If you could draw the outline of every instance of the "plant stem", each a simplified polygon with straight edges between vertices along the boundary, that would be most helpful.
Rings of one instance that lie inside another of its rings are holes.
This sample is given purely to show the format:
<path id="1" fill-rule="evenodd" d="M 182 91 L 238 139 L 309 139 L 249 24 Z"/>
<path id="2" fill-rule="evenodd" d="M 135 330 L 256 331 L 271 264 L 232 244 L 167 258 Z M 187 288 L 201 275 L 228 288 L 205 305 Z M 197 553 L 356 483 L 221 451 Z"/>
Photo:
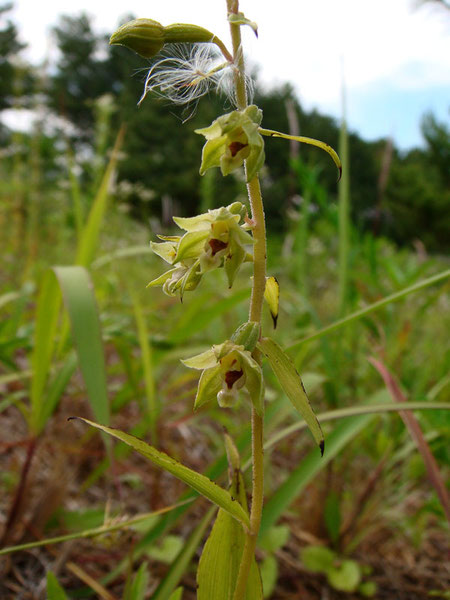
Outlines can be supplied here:
<path id="1" fill-rule="evenodd" d="M 263 418 L 257 415 L 256 411 L 252 407 L 252 448 L 253 482 L 252 497 L 250 517 L 250 527 L 246 534 L 246 538 L 233 600 L 245 600 L 247 583 L 254 557 L 256 544 L 262 516 L 264 484 L 263 445 Z M 259 180 L 257 176 L 249 182 L 247 186 L 252 215 L 254 244 L 253 281 L 249 315 L 251 321 L 261 322 L 261 318 L 266 278 L 266 235 L 264 211 Z M 236 68 L 235 77 L 236 102 L 239 110 L 243 110 L 248 106 L 245 79 L 245 67 L 241 44 L 240 26 L 230 23 L 234 62 Z M 237 13 L 239 9 L 239 0 L 227 0 L 228 13 Z M 260 355 L 258 350 L 253 353 L 254 358 L 260 362 Z"/>

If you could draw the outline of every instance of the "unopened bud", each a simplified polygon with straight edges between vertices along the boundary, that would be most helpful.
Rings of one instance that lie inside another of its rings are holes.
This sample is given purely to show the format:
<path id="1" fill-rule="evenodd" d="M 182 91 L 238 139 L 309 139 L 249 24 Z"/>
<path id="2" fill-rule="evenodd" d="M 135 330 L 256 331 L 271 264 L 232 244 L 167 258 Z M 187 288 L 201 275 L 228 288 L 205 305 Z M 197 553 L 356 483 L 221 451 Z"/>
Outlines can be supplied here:
<path id="1" fill-rule="evenodd" d="M 210 42 L 214 39 L 214 34 L 202 27 L 196 25 L 190 24 L 175 23 L 164 28 L 164 33 L 165 43 L 193 43 Z"/>
<path id="2" fill-rule="evenodd" d="M 129 22 L 120 27 L 110 38 L 110 45 L 122 45 L 134 51 L 145 58 L 150 58 L 157 54 L 162 48 L 165 42 L 164 27 L 158 22 L 151 19 L 141 18 Z"/>

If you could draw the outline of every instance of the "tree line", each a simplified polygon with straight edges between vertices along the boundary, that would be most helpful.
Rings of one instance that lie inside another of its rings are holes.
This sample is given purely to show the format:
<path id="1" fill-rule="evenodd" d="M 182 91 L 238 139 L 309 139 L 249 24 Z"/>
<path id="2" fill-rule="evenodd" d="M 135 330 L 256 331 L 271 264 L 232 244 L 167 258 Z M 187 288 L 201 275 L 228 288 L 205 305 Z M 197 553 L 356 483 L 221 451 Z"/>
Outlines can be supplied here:
<path id="1" fill-rule="evenodd" d="M 137 218 L 164 217 L 164 211 L 187 215 L 196 213 L 200 210 L 231 202 L 243 193 L 243 181 L 235 177 L 220 178 L 211 170 L 204 179 L 198 175 L 198 163 L 203 141 L 193 130 L 208 125 L 218 113 L 233 109 L 228 101 L 214 93 L 201 98 L 195 107 L 176 108 L 152 94 L 137 108 L 149 62 L 120 47 L 109 47 L 107 38 L 95 32 L 90 20 L 85 14 L 61 17 L 53 30 L 59 57 L 50 68 L 28 64 L 20 57 L 24 47 L 17 27 L 7 16 L 12 5 L 3 5 L 0 9 L 0 142 L 2 149 L 11 147 L 14 133 L 3 124 L 2 111 L 13 108 L 45 109 L 49 126 L 40 131 L 41 158 L 49 184 L 67 168 L 61 160 L 61 139 L 71 150 L 71 154 L 82 167 L 86 186 L 95 175 L 93 156 L 106 160 L 106 149 L 111 146 L 120 126 L 126 127 L 117 181 L 118 197 L 129 204 Z M 444 252 L 450 248 L 450 128 L 428 113 L 421 122 L 425 146 L 401 153 L 388 138 L 367 142 L 353 132 L 349 132 L 349 144 L 352 218 L 358 228 L 387 236 L 400 245 L 408 245 L 420 240 L 430 252 Z M 326 155 L 309 147 L 293 149 L 287 143 L 273 139 L 266 142 L 267 166 L 262 175 L 268 217 L 279 232 L 285 231 L 289 210 L 302 195 L 302 178 L 299 174 L 309 170 L 317 174 L 321 192 L 333 204 L 336 194 L 336 173 L 333 165 Z M 256 83 L 255 101 L 264 112 L 264 124 L 272 129 L 288 132 L 294 127 L 300 134 L 324 140 L 334 147 L 338 147 L 340 124 L 333 118 L 302 107 L 289 83 L 269 90 Z M 183 127 L 179 127 L 179 120 L 187 119 Z"/>

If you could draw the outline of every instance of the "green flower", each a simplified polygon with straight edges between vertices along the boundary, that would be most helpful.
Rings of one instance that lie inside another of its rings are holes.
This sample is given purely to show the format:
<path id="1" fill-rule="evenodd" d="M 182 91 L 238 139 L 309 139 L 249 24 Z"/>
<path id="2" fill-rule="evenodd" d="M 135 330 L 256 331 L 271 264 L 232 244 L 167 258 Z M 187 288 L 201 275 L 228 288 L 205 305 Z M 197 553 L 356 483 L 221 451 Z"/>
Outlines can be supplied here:
<path id="1" fill-rule="evenodd" d="M 237 110 L 219 117 L 209 127 L 196 130 L 196 133 L 203 135 L 207 141 L 203 148 L 200 174 L 203 175 L 210 167 L 220 167 L 224 176 L 241 167 L 246 160 L 246 172 L 247 182 L 251 181 L 262 167 L 265 161 L 264 146 L 264 141 L 258 130 L 262 120 L 262 111 L 252 104 L 243 111 Z"/>
<path id="2" fill-rule="evenodd" d="M 186 291 L 195 289 L 204 273 L 213 269 L 224 267 L 230 288 L 243 261 L 252 261 L 252 255 L 248 253 L 246 247 L 253 243 L 253 238 L 245 229 L 245 221 L 246 209 L 241 203 L 236 202 L 226 207 L 222 207 L 191 218 L 174 217 L 174 222 L 187 232 L 181 236 L 158 236 L 162 241 L 158 243 L 151 242 L 152 250 L 174 267 L 148 284 L 148 287 L 162 285 L 164 292 L 169 295 L 174 295 L 179 291 L 181 296 Z"/>
<path id="3" fill-rule="evenodd" d="M 220 407 L 232 407 L 235 403 L 241 389 L 245 387 L 249 393 L 253 404 L 258 415 L 263 416 L 263 398 L 264 392 L 261 366 L 255 361 L 250 352 L 246 347 L 227 340 L 222 344 L 213 346 L 210 350 L 186 360 L 181 361 L 188 367 L 202 370 L 194 404 L 194 411 L 216 397 Z"/>

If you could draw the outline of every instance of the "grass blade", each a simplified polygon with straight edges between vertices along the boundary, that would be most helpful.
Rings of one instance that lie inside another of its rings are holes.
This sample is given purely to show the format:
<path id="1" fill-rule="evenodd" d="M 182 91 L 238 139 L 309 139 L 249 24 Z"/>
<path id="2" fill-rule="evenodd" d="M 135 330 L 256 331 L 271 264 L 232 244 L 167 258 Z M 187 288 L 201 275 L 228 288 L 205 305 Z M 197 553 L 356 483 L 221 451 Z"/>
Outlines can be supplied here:
<path id="1" fill-rule="evenodd" d="M 94 537 L 107 533 L 125 529 L 152 519 L 156 516 L 167 513 L 187 504 L 191 503 L 194 499 L 189 499 L 182 502 L 148 513 L 143 514 L 136 516 L 129 520 L 112 523 L 74 533 L 58 536 L 37 541 L 4 548 L 0 550 L 0 556 L 14 553 L 20 551 L 48 545 L 52 545 L 72 540 Z"/>
<path id="2" fill-rule="evenodd" d="M 195 490 L 226 511 L 245 526 L 249 526 L 249 519 L 247 514 L 238 502 L 233 499 L 229 492 L 225 490 L 213 482 L 207 477 L 183 465 L 172 458 L 141 440 L 131 435 L 119 430 L 107 427 L 80 417 L 75 417 L 123 442 L 151 461 L 159 467 L 169 472 Z"/>
<path id="3" fill-rule="evenodd" d="M 393 302 L 397 301 L 412 293 L 444 280 L 450 277 L 450 269 L 420 281 L 400 291 L 390 295 L 351 314 L 331 324 L 300 340 L 291 343 L 286 349 L 293 350 L 298 348 L 305 343 L 322 337 L 345 326 L 354 321 Z"/>
<path id="4" fill-rule="evenodd" d="M 261 536 L 276 523 L 283 513 L 308 484 L 358 433 L 362 431 L 373 418 L 369 413 L 344 419 L 327 437 L 327 451 L 323 457 L 319 457 L 316 452 L 311 451 L 302 462 L 288 477 L 264 506 L 260 535 Z M 376 403 L 380 396 L 384 398 L 386 394 L 384 390 L 372 397 L 372 403 Z"/>
<path id="5" fill-rule="evenodd" d="M 153 369 L 152 347 L 149 341 L 149 337 L 144 312 L 137 296 L 132 294 L 132 301 L 137 328 L 138 338 L 141 351 L 141 356 L 147 404 L 147 411 L 152 444 L 157 444 L 157 422 L 159 413 L 159 409 L 155 393 L 155 385 Z"/>
<path id="6" fill-rule="evenodd" d="M 47 596 L 47 600 L 68 600 L 66 595 L 63 589 L 60 585 L 57 579 L 54 574 L 50 571 L 48 571 L 46 581 L 47 585 L 46 588 Z"/>
<path id="7" fill-rule="evenodd" d="M 77 250 L 76 262 L 78 265 L 89 266 L 94 257 L 98 242 L 102 221 L 108 205 L 110 183 L 116 166 L 125 131 L 122 126 L 117 136 L 110 160 L 107 166 L 98 191 L 96 195 L 86 223 L 84 226 Z"/>
<path id="8" fill-rule="evenodd" d="M 30 430 L 37 435 L 42 429 L 43 424 L 40 420 L 44 401 L 43 394 L 47 380 L 53 355 L 61 301 L 57 283 L 52 272 L 48 270 L 43 278 L 37 302 L 34 342 L 34 346 L 31 359 L 32 374 L 31 383 L 31 403 Z"/>
<path id="9" fill-rule="evenodd" d="M 152 596 L 152 600 L 170 600 L 174 591 L 195 553 L 216 511 L 215 507 L 211 507 L 202 520 L 190 536 L 183 548 L 173 562 L 166 576 Z"/>
<path id="10" fill-rule="evenodd" d="M 60 285 L 67 310 L 70 318 L 73 336 L 77 352 L 80 367 L 86 387 L 93 412 L 96 418 L 102 423 L 109 423 L 109 404 L 108 400 L 105 367 L 101 331 L 92 283 L 87 271 L 82 266 L 66 266 L 64 267 L 54 267 L 54 271 Z"/>

